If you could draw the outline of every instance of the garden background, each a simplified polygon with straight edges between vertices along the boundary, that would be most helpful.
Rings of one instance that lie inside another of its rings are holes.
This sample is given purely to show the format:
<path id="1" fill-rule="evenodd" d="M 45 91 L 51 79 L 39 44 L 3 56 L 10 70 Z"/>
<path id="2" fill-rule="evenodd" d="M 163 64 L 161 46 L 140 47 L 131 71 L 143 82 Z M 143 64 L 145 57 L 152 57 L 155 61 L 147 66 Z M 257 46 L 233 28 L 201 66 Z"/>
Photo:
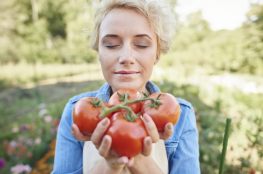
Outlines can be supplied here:
<path id="1" fill-rule="evenodd" d="M 0 111 L 1 115 L 0 124 L 0 173 L 6 174 L 13 173 L 22 173 L 41 174 L 50 173 L 53 164 L 55 137 L 57 128 L 64 105 L 70 97 L 79 93 L 96 89 L 103 83 L 103 79 L 95 52 L 88 45 L 93 22 L 93 10 L 98 1 L 84 0 L 10 0 L 0 1 Z M 222 146 L 225 122 L 226 118 L 232 118 L 231 131 L 226 157 L 225 174 L 248 174 L 263 173 L 263 104 L 263 5 L 255 2 L 251 4 L 246 21 L 239 28 L 232 30 L 221 30 L 215 31 L 211 29 L 208 22 L 204 20 L 200 11 L 195 12 L 189 15 L 184 22 L 177 21 L 171 51 L 163 56 L 155 68 L 152 80 L 160 86 L 161 90 L 189 100 L 195 108 L 199 132 L 201 171 L 206 174 L 218 173 L 219 162 Z M 170 0 L 174 10 L 177 4 L 175 0 Z M 179 15 L 174 11 L 177 20 Z"/>

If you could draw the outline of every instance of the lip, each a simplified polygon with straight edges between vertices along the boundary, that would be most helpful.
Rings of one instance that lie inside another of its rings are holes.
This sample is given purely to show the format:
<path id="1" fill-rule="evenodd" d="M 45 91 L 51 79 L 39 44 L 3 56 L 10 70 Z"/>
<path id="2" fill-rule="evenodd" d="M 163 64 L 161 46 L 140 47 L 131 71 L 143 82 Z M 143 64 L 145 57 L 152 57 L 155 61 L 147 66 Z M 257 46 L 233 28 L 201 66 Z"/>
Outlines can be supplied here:
<path id="1" fill-rule="evenodd" d="M 121 70 L 119 71 L 115 71 L 114 74 L 121 74 L 123 75 L 128 74 L 126 75 L 133 74 L 138 74 L 139 72 L 140 71 L 126 70 Z"/>

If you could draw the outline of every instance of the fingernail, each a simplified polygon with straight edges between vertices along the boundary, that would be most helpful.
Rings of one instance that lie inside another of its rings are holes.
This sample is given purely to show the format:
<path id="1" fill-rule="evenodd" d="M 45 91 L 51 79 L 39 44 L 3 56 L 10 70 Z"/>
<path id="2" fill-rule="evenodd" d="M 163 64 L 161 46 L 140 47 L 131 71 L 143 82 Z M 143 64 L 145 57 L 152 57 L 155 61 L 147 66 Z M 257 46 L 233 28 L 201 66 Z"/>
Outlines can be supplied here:
<path id="1" fill-rule="evenodd" d="M 144 113 L 143 118 L 147 123 L 150 122 L 150 116 L 146 114 L 145 115 Z"/>
<path id="2" fill-rule="evenodd" d="M 132 166 L 134 162 L 134 158 L 133 157 L 131 158 L 130 159 L 128 162 L 127 166 L 130 167 Z"/>
<path id="3" fill-rule="evenodd" d="M 146 138 L 146 143 L 147 145 L 151 145 L 152 142 L 151 141 L 149 137 L 147 140 Z"/>
<path id="4" fill-rule="evenodd" d="M 102 121 L 102 125 L 105 126 L 108 124 L 108 118 L 104 118 Z"/>
<path id="5" fill-rule="evenodd" d="M 129 158 L 124 158 L 123 161 L 124 164 L 127 164 L 129 160 L 127 159 Z"/>
<path id="6" fill-rule="evenodd" d="M 170 123 L 168 126 L 169 131 L 170 130 L 174 129 L 173 128 L 173 127 Z"/>
<path id="7" fill-rule="evenodd" d="M 127 157 L 122 157 L 118 159 L 118 163 L 121 164 L 125 164 L 129 162 L 127 161 L 129 161 Z"/>

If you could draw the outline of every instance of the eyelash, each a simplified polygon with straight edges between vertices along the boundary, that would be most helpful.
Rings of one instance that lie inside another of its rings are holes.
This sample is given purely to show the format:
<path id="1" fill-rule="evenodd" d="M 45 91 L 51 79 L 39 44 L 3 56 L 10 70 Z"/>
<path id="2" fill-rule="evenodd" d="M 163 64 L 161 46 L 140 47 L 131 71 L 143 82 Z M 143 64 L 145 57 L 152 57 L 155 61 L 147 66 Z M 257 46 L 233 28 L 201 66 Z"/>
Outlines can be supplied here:
<path id="1" fill-rule="evenodd" d="M 121 45 L 106 45 L 105 47 L 109 49 L 113 49 L 118 47 Z M 145 49 L 149 47 L 150 46 L 142 45 L 134 45 L 140 49 Z"/>
<path id="2" fill-rule="evenodd" d="M 141 49 L 149 48 L 147 47 L 149 46 L 142 45 L 137 45 L 135 46 Z"/>
<path id="3" fill-rule="evenodd" d="M 104 47 L 107 47 L 109 49 L 113 49 L 121 45 L 107 45 Z"/>

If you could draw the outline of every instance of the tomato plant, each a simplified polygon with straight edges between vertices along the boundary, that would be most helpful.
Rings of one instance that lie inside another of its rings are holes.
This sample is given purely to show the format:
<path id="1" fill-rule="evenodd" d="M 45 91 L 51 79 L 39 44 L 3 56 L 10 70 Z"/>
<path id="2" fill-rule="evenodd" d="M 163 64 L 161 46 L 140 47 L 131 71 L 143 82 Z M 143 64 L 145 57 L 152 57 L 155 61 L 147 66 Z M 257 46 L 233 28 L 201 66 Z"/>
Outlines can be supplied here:
<path id="1" fill-rule="evenodd" d="M 139 99 L 142 97 L 141 93 L 137 91 L 134 89 L 120 89 L 114 93 L 113 94 L 110 98 L 109 103 L 109 105 L 113 105 L 112 106 L 127 102 L 127 101 Z M 137 102 L 129 104 L 128 103 L 128 107 L 129 107 L 134 111 L 132 112 L 139 113 L 141 110 L 142 106 L 142 102 Z"/>
<path id="2" fill-rule="evenodd" d="M 164 131 L 164 127 L 168 122 L 172 122 L 174 125 L 177 122 L 181 112 L 179 103 L 178 103 L 176 98 L 172 95 L 168 93 L 164 93 L 158 92 L 159 93 L 154 93 L 149 96 L 151 98 L 156 100 L 146 100 L 143 105 L 142 108 L 142 112 L 147 114 L 150 115 L 154 122 L 159 132 L 160 132 Z"/>
<path id="3" fill-rule="evenodd" d="M 111 124 L 109 128 L 106 133 L 106 134 L 111 136 L 112 140 L 112 150 L 121 156 L 133 157 L 142 152 L 143 148 L 143 142 L 144 138 L 148 135 L 143 122 L 140 117 L 133 120 L 129 120 L 129 118 L 127 118 L 126 112 L 117 112 L 112 116 L 111 120 Z"/>
<path id="4" fill-rule="evenodd" d="M 85 135 L 91 135 L 96 127 L 97 123 L 101 120 L 100 115 L 102 111 L 103 103 L 103 102 L 98 99 L 94 97 L 87 97 L 80 99 L 75 105 L 73 109 L 73 120 L 74 122 L 78 127 L 80 131 L 81 132 Z"/>

